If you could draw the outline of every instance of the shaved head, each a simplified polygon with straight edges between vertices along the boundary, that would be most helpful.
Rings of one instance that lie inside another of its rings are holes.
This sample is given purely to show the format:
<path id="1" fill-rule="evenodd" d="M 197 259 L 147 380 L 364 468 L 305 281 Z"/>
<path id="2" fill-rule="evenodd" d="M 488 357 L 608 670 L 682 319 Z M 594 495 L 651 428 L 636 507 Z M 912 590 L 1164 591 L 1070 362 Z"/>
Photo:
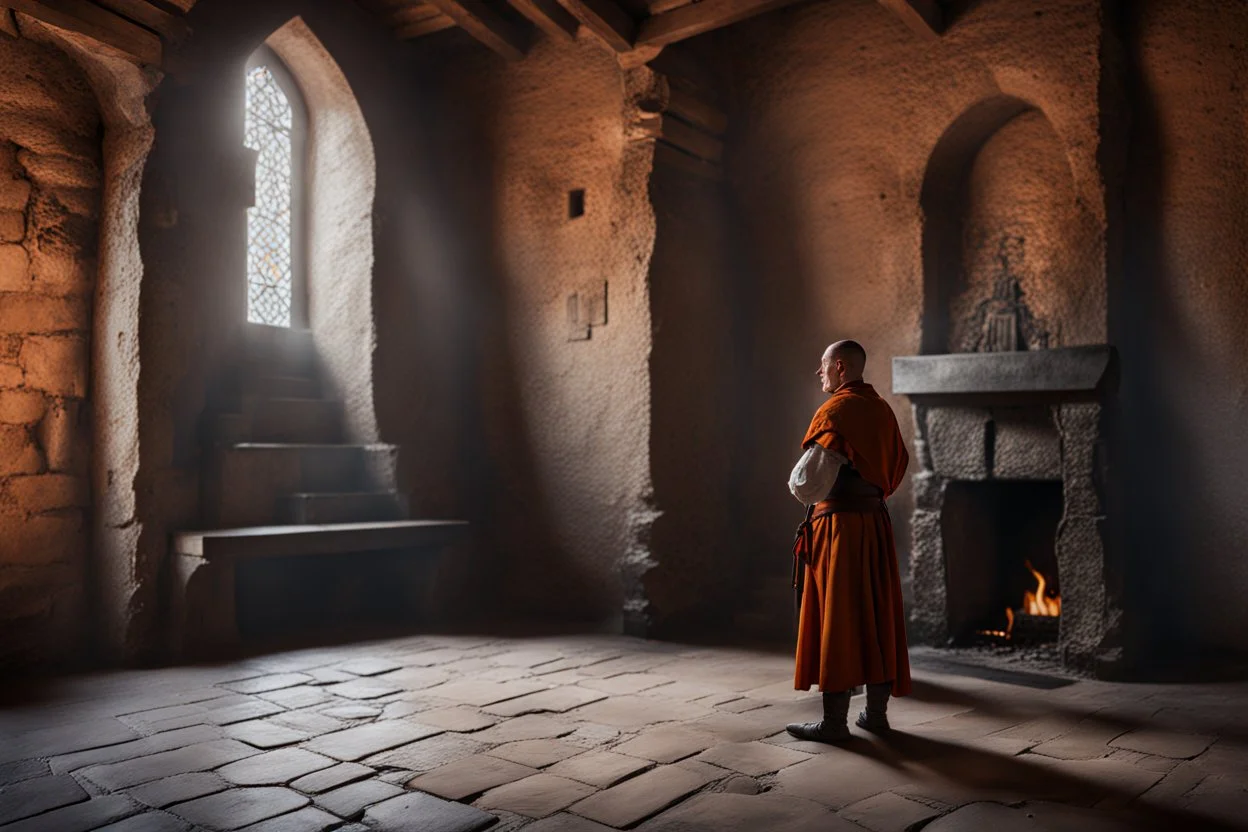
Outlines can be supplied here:
<path id="1" fill-rule="evenodd" d="M 838 359 L 842 360 L 846 363 L 847 373 L 860 379 L 865 369 L 866 357 L 865 349 L 857 342 L 852 340 L 841 340 L 829 346 L 827 352 L 834 361 Z"/>
<path id="2" fill-rule="evenodd" d="M 825 351 L 822 357 L 819 374 L 823 390 L 829 394 L 842 384 L 862 379 L 866 362 L 866 351 L 860 344 L 851 340 L 841 340 L 830 345 Z"/>

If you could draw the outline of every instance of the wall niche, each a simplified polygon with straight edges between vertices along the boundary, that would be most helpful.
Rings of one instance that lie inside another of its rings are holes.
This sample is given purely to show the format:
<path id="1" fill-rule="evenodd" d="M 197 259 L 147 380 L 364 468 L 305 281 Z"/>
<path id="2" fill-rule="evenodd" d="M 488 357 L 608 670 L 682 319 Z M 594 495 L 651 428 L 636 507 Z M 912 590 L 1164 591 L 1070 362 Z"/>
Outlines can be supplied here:
<path id="1" fill-rule="evenodd" d="M 946 131 L 931 158 L 921 198 L 924 217 L 925 308 L 922 347 L 924 353 L 981 352 L 1062 347 L 1098 343 L 1104 340 L 1104 284 L 1097 222 L 1080 198 L 1060 136 L 1043 113 L 1018 98 L 998 97 L 971 108 Z"/>

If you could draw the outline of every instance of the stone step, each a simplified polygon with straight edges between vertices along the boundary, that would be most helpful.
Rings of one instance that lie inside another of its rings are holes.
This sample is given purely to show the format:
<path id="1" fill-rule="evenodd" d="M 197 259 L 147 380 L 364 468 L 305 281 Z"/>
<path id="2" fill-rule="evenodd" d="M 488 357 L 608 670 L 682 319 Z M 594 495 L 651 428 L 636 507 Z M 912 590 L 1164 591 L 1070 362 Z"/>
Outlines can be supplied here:
<path id="1" fill-rule="evenodd" d="M 315 346 L 311 330 L 250 324 L 245 327 L 242 360 L 249 374 L 304 377 L 314 377 L 317 367 Z"/>
<path id="2" fill-rule="evenodd" d="M 394 445 L 305 444 L 242 442 L 217 446 L 205 494 L 206 521 L 215 526 L 246 526 L 278 523 L 279 499 L 290 495 L 309 492 L 332 493 L 394 491 L 397 449 Z"/>
<path id="3" fill-rule="evenodd" d="M 408 515 L 407 497 L 395 491 L 373 491 L 369 492 L 324 493 L 299 493 L 279 498 L 277 516 L 280 522 L 296 524 L 314 524 L 374 521 L 392 521 L 406 519 Z"/>
<path id="4" fill-rule="evenodd" d="M 342 406 L 340 402 L 314 398 L 263 397 L 249 396 L 242 401 L 242 413 L 221 413 L 214 418 L 212 441 L 217 444 L 233 444 L 251 442 L 313 444 L 335 444 L 342 440 Z"/>
<path id="5" fill-rule="evenodd" d="M 321 387 L 317 378 L 310 376 L 297 376 L 265 375 L 258 370 L 254 374 L 245 376 L 243 382 L 243 395 L 253 397 L 308 399 L 317 399 L 321 397 Z"/>
<path id="6" fill-rule="evenodd" d="M 250 415 L 250 429 L 247 439 L 253 442 L 274 442 L 316 444 L 332 444 L 342 439 L 342 404 L 336 401 L 312 398 L 292 398 L 272 397 L 268 398 L 250 398 L 244 401 L 244 412 Z"/>
<path id="7" fill-rule="evenodd" d="M 176 555 L 212 560 L 218 558 L 245 558 L 346 553 L 414 548 L 442 545 L 463 534 L 467 530 L 468 522 L 456 520 L 406 520 L 402 521 L 248 527 L 176 533 L 172 538 Z"/>

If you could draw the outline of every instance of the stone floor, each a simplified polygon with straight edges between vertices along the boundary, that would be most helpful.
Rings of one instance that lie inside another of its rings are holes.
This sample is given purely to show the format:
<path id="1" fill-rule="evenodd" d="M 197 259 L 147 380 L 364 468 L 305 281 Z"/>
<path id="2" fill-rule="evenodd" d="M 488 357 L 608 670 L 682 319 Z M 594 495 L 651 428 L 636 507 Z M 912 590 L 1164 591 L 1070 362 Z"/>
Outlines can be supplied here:
<path id="1" fill-rule="evenodd" d="M 862 735 L 841 749 L 789 740 L 784 723 L 817 716 L 818 696 L 792 692 L 788 656 L 598 636 L 531 639 L 436 636 L 282 653 L 219 666 L 114 673 L 62 681 L 0 712 L 0 831 L 11 832 L 230 830 L 309 832 L 316 830 L 462 832 L 481 829 L 565 832 L 635 828 L 649 832 L 796 830 L 1075 830 L 1248 828 L 1248 685 L 1121 685 L 985 672 L 970 676 L 917 655 L 915 695 L 892 705 L 893 734 L 883 739 Z"/>

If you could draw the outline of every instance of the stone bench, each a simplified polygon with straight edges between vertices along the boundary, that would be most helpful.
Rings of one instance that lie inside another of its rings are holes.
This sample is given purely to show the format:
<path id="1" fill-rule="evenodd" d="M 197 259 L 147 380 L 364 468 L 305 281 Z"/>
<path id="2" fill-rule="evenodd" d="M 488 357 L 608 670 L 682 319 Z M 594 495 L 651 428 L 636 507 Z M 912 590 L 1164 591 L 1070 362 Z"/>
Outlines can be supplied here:
<path id="1" fill-rule="evenodd" d="M 279 525 L 175 533 L 171 542 L 174 560 L 172 648 L 179 657 L 213 655 L 236 651 L 240 644 L 236 603 L 236 567 L 240 562 L 263 558 L 288 558 L 390 551 L 410 552 L 412 556 L 432 558 L 464 536 L 469 524 L 460 520 L 404 520 L 307 525 Z"/>

